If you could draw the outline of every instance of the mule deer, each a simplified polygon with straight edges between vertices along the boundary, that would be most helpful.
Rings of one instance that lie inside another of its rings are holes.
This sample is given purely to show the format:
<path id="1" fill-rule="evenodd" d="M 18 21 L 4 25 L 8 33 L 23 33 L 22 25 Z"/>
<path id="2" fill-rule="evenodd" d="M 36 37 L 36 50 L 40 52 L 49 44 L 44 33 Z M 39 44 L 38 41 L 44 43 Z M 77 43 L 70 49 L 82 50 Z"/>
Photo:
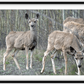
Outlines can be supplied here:
<path id="1" fill-rule="evenodd" d="M 43 73 L 45 66 L 45 60 L 47 55 L 54 50 L 54 51 L 51 56 L 51 58 L 53 69 L 54 74 L 56 74 L 55 64 L 54 61 L 54 57 L 55 59 L 54 55 L 58 50 L 62 50 L 65 62 L 65 74 L 67 74 L 67 54 L 66 56 L 67 52 L 69 52 L 68 50 L 72 50 L 70 52 L 73 52 L 74 57 L 76 61 L 78 69 L 78 75 L 80 75 L 81 60 L 82 58 L 83 60 L 83 54 L 80 47 L 79 41 L 76 37 L 76 36 L 70 33 L 62 31 L 55 31 L 51 33 L 48 38 L 48 44 L 47 49 L 44 53 L 44 56 L 42 62 L 42 68 L 41 73 Z"/>
<path id="2" fill-rule="evenodd" d="M 24 31 L 15 31 L 17 32 L 11 31 L 6 37 L 6 46 L 7 48 L 5 54 L 4 52 L 3 63 L 3 70 L 6 70 L 6 64 L 5 66 L 6 58 L 10 52 L 14 49 L 14 52 L 12 56 L 16 65 L 18 68 L 19 70 L 20 68 L 20 67 L 15 57 L 19 50 L 25 50 L 26 52 L 26 69 L 28 69 L 28 51 L 31 50 L 30 63 L 30 68 L 32 68 L 32 59 L 33 51 L 36 46 L 37 42 L 37 40 L 36 36 L 37 38 L 36 33 L 36 24 L 38 20 L 39 16 L 39 14 L 36 15 L 36 18 L 29 19 L 29 17 L 27 13 L 26 12 L 25 17 L 28 21 L 30 27 L 30 31 L 22 32 Z"/>
<path id="3" fill-rule="evenodd" d="M 83 19 L 79 19 L 81 18 L 77 19 L 73 18 L 74 19 L 66 18 L 63 25 L 64 25 L 63 31 L 70 32 L 70 29 L 72 31 L 75 36 L 76 34 L 76 36 L 80 41 L 81 44 L 84 48 L 84 24 L 82 23 L 84 23 Z M 69 19 L 70 19 L 70 20 L 69 21 Z M 81 24 L 80 25 L 80 23 L 81 23 Z"/>

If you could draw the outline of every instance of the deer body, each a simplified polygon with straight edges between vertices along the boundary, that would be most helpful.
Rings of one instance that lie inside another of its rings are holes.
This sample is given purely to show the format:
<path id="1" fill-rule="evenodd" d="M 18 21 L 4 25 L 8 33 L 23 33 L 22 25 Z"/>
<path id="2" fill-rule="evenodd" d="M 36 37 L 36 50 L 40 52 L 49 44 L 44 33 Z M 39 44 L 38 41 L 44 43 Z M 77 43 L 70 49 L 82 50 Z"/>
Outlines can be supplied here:
<path id="1" fill-rule="evenodd" d="M 37 41 L 35 33 L 34 35 L 34 30 L 32 33 L 32 31 L 29 31 L 21 33 L 15 40 L 14 47 L 15 48 L 20 49 L 25 48 L 25 46 L 29 47 L 29 49 L 32 49 L 32 47 L 36 46 L 36 42 L 37 44 L 36 40 Z M 30 40 L 29 41 L 29 39 L 30 39 Z M 35 44 L 35 45 L 34 46 L 34 44 Z"/>
<path id="2" fill-rule="evenodd" d="M 52 47 L 56 49 L 57 50 L 63 49 L 61 48 L 63 47 L 67 48 L 71 46 L 72 46 L 78 51 L 79 51 L 79 47 L 77 43 L 76 45 L 77 42 L 73 42 L 77 40 L 78 39 L 74 39 L 77 37 L 73 36 L 73 34 L 71 34 L 64 32 L 59 31 L 55 31 L 49 35 L 48 42 L 50 45 L 54 45 Z M 52 39 L 52 43 L 51 41 Z M 74 45 L 74 43 L 75 43 L 75 44 Z M 75 47 L 76 46 L 78 47 Z"/>
<path id="3" fill-rule="evenodd" d="M 12 56 L 18 68 L 20 69 L 20 67 L 15 57 L 19 50 L 25 50 L 26 52 L 26 69 L 28 69 L 28 50 L 31 50 L 30 63 L 30 68 L 32 68 L 32 57 L 33 51 L 37 44 L 37 40 L 36 36 L 37 38 L 36 31 L 36 23 L 38 18 L 38 14 L 37 13 L 37 18 L 36 19 L 34 18 L 30 20 L 31 19 L 27 20 L 29 21 L 30 30 L 25 32 L 22 31 L 18 31 L 14 32 L 16 31 L 11 31 L 6 37 L 6 44 L 7 48 L 5 54 L 4 53 L 3 64 L 3 68 L 5 71 L 6 65 L 5 66 L 6 58 L 10 52 L 11 51 L 13 50 L 11 49 L 15 49 L 15 50 Z M 29 19 L 28 14 L 25 14 L 26 19 L 28 19 L 28 17 Z"/>
<path id="4" fill-rule="evenodd" d="M 74 35 L 67 32 L 61 31 L 55 31 L 51 33 L 48 38 L 48 44 L 46 52 L 44 52 L 44 58 L 43 56 L 42 67 L 43 65 L 41 72 L 41 74 L 44 70 L 45 64 L 45 60 L 47 55 L 54 50 L 53 54 L 51 55 L 51 59 L 53 68 L 53 72 L 56 74 L 55 64 L 54 61 L 54 57 L 55 59 L 54 55 L 58 50 L 62 50 L 65 62 L 65 74 L 67 74 L 67 54 L 66 56 L 67 52 L 67 48 L 68 50 L 71 46 L 74 50 L 75 48 L 76 53 L 75 53 L 78 57 L 79 55 L 77 54 L 81 54 L 82 56 L 81 48 L 80 50 L 80 45 L 78 39 L 77 39 L 75 35 L 74 37 Z"/>
<path id="5" fill-rule="evenodd" d="M 32 47 L 36 46 L 36 42 L 37 44 L 36 40 L 37 42 L 36 33 L 35 31 L 30 31 L 32 30 L 25 32 L 20 32 L 22 31 L 18 32 L 13 32 L 13 31 L 9 33 L 6 37 L 6 44 L 8 48 L 10 46 L 12 48 L 22 49 L 26 47 L 23 46 L 28 46 L 31 51 Z M 35 45 L 34 46 L 34 44 L 35 44 Z"/>
<path id="6" fill-rule="evenodd" d="M 66 22 L 64 25 L 64 27 L 66 27 L 70 29 L 74 34 L 75 36 L 76 34 L 76 36 L 84 45 L 84 25 L 82 24 L 77 23 L 73 21 L 69 21 L 71 22 Z M 71 32 L 69 30 L 64 28 L 64 30 L 62 31 Z"/>
<path id="7" fill-rule="evenodd" d="M 84 20 L 82 18 L 78 18 L 78 19 L 71 17 L 69 17 L 65 19 L 63 23 L 64 26 L 63 31 L 70 32 L 72 31 L 72 33 L 79 39 L 82 46 L 84 47 Z M 70 31 L 70 30 L 71 30 L 71 31 Z"/>
<path id="8" fill-rule="evenodd" d="M 69 17 L 65 19 L 63 23 L 64 26 L 63 31 L 73 33 L 78 39 L 82 48 L 83 53 L 84 51 L 84 20 L 82 18 L 78 18 L 78 19 L 71 17 Z M 78 67 L 78 70 L 80 73 L 79 69 Z M 77 60 L 76 63 L 77 65 Z"/>

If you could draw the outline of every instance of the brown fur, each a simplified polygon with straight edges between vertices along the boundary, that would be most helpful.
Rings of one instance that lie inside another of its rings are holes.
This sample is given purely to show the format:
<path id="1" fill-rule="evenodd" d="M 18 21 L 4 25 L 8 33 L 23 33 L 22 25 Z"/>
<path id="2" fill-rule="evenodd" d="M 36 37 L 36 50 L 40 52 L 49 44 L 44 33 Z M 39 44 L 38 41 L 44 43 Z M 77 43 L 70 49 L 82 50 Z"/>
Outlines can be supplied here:
<path id="1" fill-rule="evenodd" d="M 11 49 L 15 49 L 15 50 L 12 56 L 18 68 L 20 69 L 20 67 L 15 57 L 19 50 L 25 50 L 26 52 L 26 69 L 28 69 L 28 50 L 31 50 L 30 63 L 30 68 L 32 68 L 32 59 L 33 51 L 36 46 L 37 42 L 37 40 L 36 35 L 37 37 L 36 32 L 36 26 L 39 15 L 40 14 L 35 15 L 38 17 L 30 19 L 29 18 L 29 17 L 27 13 L 25 15 L 26 20 L 27 18 L 29 23 L 30 29 L 30 30 L 25 32 L 23 31 L 11 31 L 6 37 L 6 46 L 7 48 L 5 54 L 4 52 L 3 63 L 3 69 L 4 71 L 6 67 L 5 62 L 6 64 L 6 58 L 10 52 L 11 51 L 13 50 Z"/>
<path id="2" fill-rule="evenodd" d="M 65 27 L 68 27 L 66 29 L 64 28 L 63 31 L 71 32 L 67 29 L 70 29 L 74 34 L 75 35 L 79 38 L 77 39 L 81 39 L 80 40 L 84 45 L 84 25 L 82 24 L 77 23 L 73 21 L 69 21 L 65 23 L 64 26 Z"/>
<path id="3" fill-rule="evenodd" d="M 13 31 L 9 33 L 6 37 L 6 42 L 7 48 L 15 48 L 19 49 L 26 48 L 23 46 L 26 46 L 30 48 L 33 47 L 34 41 L 35 43 L 36 44 L 36 36 L 34 32 L 30 31 L 24 32 L 22 31 L 18 32 L 20 31 L 14 32 Z M 35 45 L 35 46 L 36 46 L 36 45 Z"/>
<path id="4" fill-rule="evenodd" d="M 53 54 L 51 55 L 51 59 L 53 68 L 53 72 L 56 74 L 55 66 L 54 62 L 54 58 L 53 60 L 54 57 L 54 54 L 57 52 L 55 51 L 62 50 L 65 62 L 65 74 L 67 74 L 67 55 L 66 54 L 69 49 L 70 51 L 70 47 L 73 47 L 71 48 L 75 49 L 76 53 L 75 51 L 76 56 L 80 55 L 84 55 L 83 54 L 81 50 L 79 41 L 76 36 L 71 33 L 66 32 L 62 31 L 55 31 L 51 33 L 48 38 L 48 44 L 46 52 L 44 52 L 43 62 L 42 63 L 43 67 L 42 68 L 41 73 L 43 73 L 45 65 L 45 61 L 46 57 L 51 51 L 55 50 Z M 79 71 L 78 73 L 80 74 Z"/>
<path id="5" fill-rule="evenodd" d="M 57 50 L 59 50 L 63 48 L 61 47 L 65 47 L 65 49 L 69 48 L 70 46 L 74 48 L 77 52 L 80 51 L 80 45 L 78 39 L 72 34 L 66 32 L 60 31 L 56 31 L 52 32 L 49 36 L 48 41 L 48 45 L 49 45 L 47 49 L 51 48 L 55 49 L 54 48 Z"/>
<path id="6" fill-rule="evenodd" d="M 84 52 L 84 20 L 80 18 L 77 19 L 73 18 L 66 18 L 63 25 L 64 25 L 63 31 L 69 32 L 74 34 L 79 40 L 82 48 L 82 52 Z M 75 55 L 75 60 L 77 65 L 78 71 L 78 73 L 76 74 L 80 75 L 80 68 L 78 67 L 82 64 L 78 65 L 78 59 L 80 59 L 80 62 L 83 57 L 84 56 L 79 53 L 76 54 Z M 79 56 L 79 54 L 80 54 L 80 55 Z M 77 58 L 77 59 L 76 60 L 76 58 Z"/>
<path id="7" fill-rule="evenodd" d="M 73 21 L 81 24 L 84 24 L 84 20 L 82 18 L 78 18 L 68 17 L 64 20 L 63 24 L 64 24 L 69 21 Z"/>

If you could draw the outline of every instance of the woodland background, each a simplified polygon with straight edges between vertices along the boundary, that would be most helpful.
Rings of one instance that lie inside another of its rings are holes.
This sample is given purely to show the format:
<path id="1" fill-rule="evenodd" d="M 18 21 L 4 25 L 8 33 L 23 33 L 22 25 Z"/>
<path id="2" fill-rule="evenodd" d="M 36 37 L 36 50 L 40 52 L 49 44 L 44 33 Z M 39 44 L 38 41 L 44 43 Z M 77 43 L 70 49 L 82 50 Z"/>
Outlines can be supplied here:
<path id="1" fill-rule="evenodd" d="M 47 44 L 48 35 L 53 31 L 56 30 L 61 30 L 62 32 L 63 28 L 63 21 L 68 17 L 83 18 L 84 20 L 84 10 L 0 10 L 0 61 L 1 59 L 0 70 L 1 68 L 0 73 L 2 75 L 6 74 L 10 75 L 8 74 L 12 75 L 10 74 L 18 75 L 16 74 L 23 75 L 21 74 L 30 75 L 36 75 L 40 74 L 41 66 L 42 66 L 41 64 L 44 51 L 46 50 Z M 19 61 L 20 66 L 22 66 L 22 70 L 17 73 L 18 70 L 15 64 L 14 64 L 11 56 L 8 58 L 6 63 L 7 65 L 7 71 L 3 71 L 2 65 L 3 53 L 4 53 L 6 49 L 5 40 L 6 35 L 11 31 L 25 31 L 29 30 L 29 26 L 27 20 L 25 18 L 25 13 L 28 13 L 30 18 L 34 18 L 38 12 L 40 16 L 39 19 L 39 20 L 37 24 L 37 46 L 34 52 L 34 63 L 33 64 L 34 68 L 32 72 L 32 70 L 28 71 L 26 71 L 25 66 L 26 61 L 25 52 L 20 51 L 20 52 L 17 56 L 17 58 Z M 58 75 L 60 75 L 64 74 L 64 60 L 63 58 L 59 56 L 59 60 L 57 57 L 56 62 L 56 67 L 58 70 Z M 71 75 L 75 75 L 75 71 L 77 71 L 77 68 L 75 62 L 74 63 L 73 57 L 69 56 L 69 61 L 68 68 L 69 68 L 71 69 L 68 69 L 68 74 Z M 54 75 L 52 69 L 51 65 L 50 58 L 48 58 L 46 63 L 47 67 L 45 68 L 47 68 L 45 72 L 42 74 L 46 75 L 50 75 L 48 74 Z M 82 68 L 82 74 L 84 74 L 83 70 L 84 68 L 83 66 Z M 38 65 L 37 67 L 36 69 L 36 65 Z M 71 68 L 69 67 L 73 67 Z"/>

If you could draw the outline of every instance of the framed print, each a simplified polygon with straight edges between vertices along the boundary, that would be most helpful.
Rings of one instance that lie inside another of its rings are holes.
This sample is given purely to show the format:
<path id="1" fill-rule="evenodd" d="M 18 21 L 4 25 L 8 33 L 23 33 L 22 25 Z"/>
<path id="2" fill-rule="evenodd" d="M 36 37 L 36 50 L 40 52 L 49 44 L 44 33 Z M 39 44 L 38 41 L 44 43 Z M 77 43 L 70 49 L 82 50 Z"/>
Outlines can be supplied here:
<path id="1" fill-rule="evenodd" d="M 0 2 L 0 51 L 0 80 L 3 81 L 18 81 L 21 83 L 25 83 L 21 81 L 25 81 L 29 82 L 39 81 L 37 82 L 43 81 L 43 84 L 46 80 L 48 82 L 46 83 L 58 82 L 60 83 L 66 81 L 66 82 L 71 81 L 76 83 L 80 83 L 80 81 L 84 82 L 84 58 L 84 9 L 84 3 L 82 2 Z"/>

